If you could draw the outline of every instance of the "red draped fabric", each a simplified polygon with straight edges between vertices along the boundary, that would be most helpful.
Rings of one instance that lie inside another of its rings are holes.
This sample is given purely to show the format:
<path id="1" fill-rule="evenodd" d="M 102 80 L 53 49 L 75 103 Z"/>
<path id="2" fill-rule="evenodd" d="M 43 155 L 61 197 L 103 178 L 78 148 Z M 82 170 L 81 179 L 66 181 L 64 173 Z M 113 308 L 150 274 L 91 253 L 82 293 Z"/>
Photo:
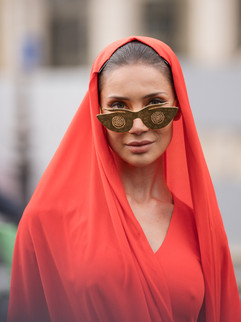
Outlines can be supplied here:
<path id="1" fill-rule="evenodd" d="M 104 129 L 95 116 L 99 113 L 97 79 L 100 68 L 116 49 L 126 43 L 135 39 L 150 46 L 169 62 L 172 70 L 175 88 L 181 113 L 180 118 L 173 123 L 173 138 L 165 156 L 166 180 L 172 193 L 193 209 L 205 286 L 205 297 L 199 321 L 241 321 L 241 306 L 227 240 L 212 184 L 197 133 L 190 106 L 181 67 L 176 56 L 168 46 L 160 41 L 145 37 L 130 37 L 114 42 L 102 51 L 95 61 L 91 71 L 89 88 L 59 147 L 39 183 L 22 217 L 17 235 L 13 261 L 8 321 L 166 321 L 173 321 L 172 303 L 169 288 L 160 264 L 147 243 L 141 238 L 140 229 L 132 212 L 114 162 L 112 153 L 106 140 Z"/>

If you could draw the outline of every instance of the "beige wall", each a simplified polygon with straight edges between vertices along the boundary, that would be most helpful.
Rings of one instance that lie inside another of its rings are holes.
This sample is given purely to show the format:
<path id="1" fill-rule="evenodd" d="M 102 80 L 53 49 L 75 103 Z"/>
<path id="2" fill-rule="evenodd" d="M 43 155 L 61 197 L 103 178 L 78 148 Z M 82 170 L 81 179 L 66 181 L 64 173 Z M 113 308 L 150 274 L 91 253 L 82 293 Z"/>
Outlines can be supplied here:
<path id="1" fill-rule="evenodd" d="M 46 0 L 0 0 L 1 18 L 1 29 L 2 31 L 0 40 L 1 42 L 1 61 L 3 67 L 10 71 L 18 70 L 22 66 L 23 47 L 27 37 L 33 37 L 42 42 L 46 42 L 47 38 L 47 17 L 48 19 L 46 4 Z"/>
<path id="2" fill-rule="evenodd" d="M 89 62 L 92 62 L 96 56 L 105 46 L 114 41 L 121 38 L 141 33 L 141 8 L 142 0 L 120 0 L 89 0 L 88 17 L 89 45 Z"/>
<path id="3" fill-rule="evenodd" d="M 197 1 L 193 0 L 189 0 L 189 10 L 188 19 L 189 23 L 188 34 L 189 52 L 191 57 L 197 61 L 217 65 L 227 60 L 234 55 L 238 45 L 239 29 L 239 21 L 240 17 L 238 0 L 201 0 Z"/>
<path id="4" fill-rule="evenodd" d="M 0 0 L 0 69 L 2 68 L 3 64 L 3 33 L 4 31 L 2 22 L 3 20 L 3 11 L 2 4 L 3 0 Z"/>

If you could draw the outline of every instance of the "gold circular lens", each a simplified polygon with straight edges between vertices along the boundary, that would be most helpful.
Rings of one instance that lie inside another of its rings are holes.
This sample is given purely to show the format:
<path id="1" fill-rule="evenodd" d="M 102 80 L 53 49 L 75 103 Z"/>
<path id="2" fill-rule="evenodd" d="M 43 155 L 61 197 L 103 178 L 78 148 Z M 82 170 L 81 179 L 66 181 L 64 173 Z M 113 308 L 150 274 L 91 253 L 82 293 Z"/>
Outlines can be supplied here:
<path id="1" fill-rule="evenodd" d="M 112 119 L 112 124 L 115 128 L 119 129 L 123 128 L 126 124 L 125 118 L 122 116 L 114 116 Z"/>
<path id="2" fill-rule="evenodd" d="M 164 113 L 160 111 L 157 111 L 152 114 L 151 115 L 151 119 L 153 123 L 158 125 L 162 123 L 163 123 L 163 122 L 165 118 L 165 117 Z"/>

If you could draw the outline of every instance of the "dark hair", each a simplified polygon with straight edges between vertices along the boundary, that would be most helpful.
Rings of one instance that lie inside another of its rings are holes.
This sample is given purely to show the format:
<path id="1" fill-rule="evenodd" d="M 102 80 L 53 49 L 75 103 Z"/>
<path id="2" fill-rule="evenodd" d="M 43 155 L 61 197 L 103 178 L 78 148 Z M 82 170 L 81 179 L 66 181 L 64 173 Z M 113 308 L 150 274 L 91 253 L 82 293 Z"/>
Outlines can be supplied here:
<path id="1" fill-rule="evenodd" d="M 172 72 L 169 63 L 157 53 L 154 49 L 149 46 L 138 41 L 133 41 L 124 45 L 116 50 L 109 59 L 102 67 L 99 73 L 98 83 L 99 93 L 103 87 L 103 77 L 107 72 L 112 70 L 118 67 L 135 63 L 135 64 L 139 63 L 148 65 L 155 66 L 160 69 L 160 70 L 167 78 L 170 82 L 173 87 L 173 81 Z"/>

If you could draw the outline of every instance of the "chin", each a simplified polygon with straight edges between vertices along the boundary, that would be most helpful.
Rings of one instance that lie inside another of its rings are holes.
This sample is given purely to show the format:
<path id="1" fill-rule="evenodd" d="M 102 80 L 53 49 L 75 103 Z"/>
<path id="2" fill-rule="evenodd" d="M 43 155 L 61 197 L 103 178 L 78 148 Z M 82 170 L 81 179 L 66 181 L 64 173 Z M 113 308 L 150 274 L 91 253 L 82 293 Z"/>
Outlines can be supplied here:
<path id="1" fill-rule="evenodd" d="M 162 159 L 162 156 L 158 156 L 157 158 L 150 157 L 146 155 L 142 154 L 144 155 L 140 155 L 129 158 L 125 158 L 121 160 L 123 161 L 129 165 L 133 167 L 139 168 L 143 168 L 153 164 L 156 162 L 159 162 L 160 159 Z"/>

